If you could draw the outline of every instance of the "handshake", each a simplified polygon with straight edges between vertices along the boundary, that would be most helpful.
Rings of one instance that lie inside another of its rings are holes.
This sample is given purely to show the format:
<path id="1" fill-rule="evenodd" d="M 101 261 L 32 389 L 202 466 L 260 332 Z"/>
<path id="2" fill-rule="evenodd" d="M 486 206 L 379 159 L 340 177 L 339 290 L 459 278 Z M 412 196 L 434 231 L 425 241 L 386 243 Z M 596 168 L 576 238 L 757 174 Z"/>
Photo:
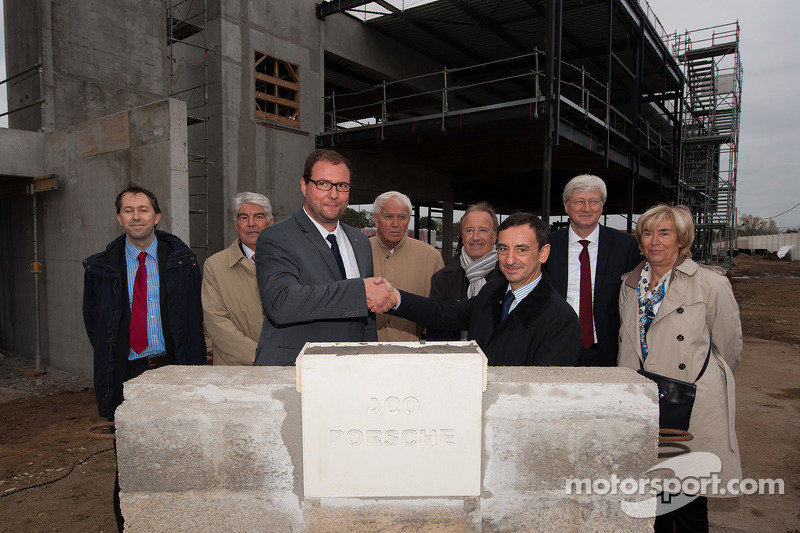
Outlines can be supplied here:
<path id="1" fill-rule="evenodd" d="M 384 278 L 380 277 L 364 278 L 367 306 L 370 311 L 377 313 L 384 313 L 397 305 L 400 300 L 399 291 L 391 286 L 391 284 Z"/>

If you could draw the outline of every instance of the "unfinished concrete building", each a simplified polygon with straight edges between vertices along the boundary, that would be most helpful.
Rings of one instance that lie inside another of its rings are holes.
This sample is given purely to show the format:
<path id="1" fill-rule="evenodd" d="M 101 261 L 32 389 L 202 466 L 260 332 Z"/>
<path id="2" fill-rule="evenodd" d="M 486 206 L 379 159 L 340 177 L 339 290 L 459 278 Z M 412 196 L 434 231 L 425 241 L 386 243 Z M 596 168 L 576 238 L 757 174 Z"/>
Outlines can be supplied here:
<path id="1" fill-rule="evenodd" d="M 560 190 L 571 177 L 588 172 L 602 176 L 610 187 L 605 213 L 632 217 L 658 201 L 676 199 L 683 163 L 685 73 L 647 2 L 631 0 L 439 0 L 434 2 L 274 0 L 267 2 L 226 2 L 219 0 L 5 0 L 9 129 L 0 131 L 0 306 L 0 346 L 83 376 L 92 375 L 92 360 L 81 317 L 82 259 L 101 249 L 120 232 L 113 207 L 114 195 L 131 179 L 157 193 L 164 212 L 161 228 L 181 236 L 203 258 L 226 247 L 235 235 L 230 199 L 242 189 L 268 195 L 279 221 L 302 203 L 298 184 L 305 156 L 316 147 L 331 147 L 348 155 L 354 164 L 351 204 L 371 203 L 377 195 L 392 188 L 407 193 L 416 206 L 434 207 L 444 220 L 443 242 L 452 242 L 453 211 L 476 200 L 489 200 L 502 214 L 525 209 L 549 218 L 562 214 Z"/>

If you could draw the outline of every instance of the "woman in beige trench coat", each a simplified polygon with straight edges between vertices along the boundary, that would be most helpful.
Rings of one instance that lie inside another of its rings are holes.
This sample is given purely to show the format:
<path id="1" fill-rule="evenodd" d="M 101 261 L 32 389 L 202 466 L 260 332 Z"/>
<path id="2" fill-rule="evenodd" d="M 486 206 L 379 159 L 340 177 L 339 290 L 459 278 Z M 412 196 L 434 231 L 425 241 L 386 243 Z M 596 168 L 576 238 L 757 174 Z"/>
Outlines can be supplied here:
<path id="1" fill-rule="evenodd" d="M 637 221 L 636 238 L 646 259 L 635 270 L 623 277 L 619 300 L 621 319 L 619 365 L 637 370 L 643 367 L 647 371 L 683 381 L 694 382 L 702 370 L 708 354 L 710 362 L 697 383 L 696 397 L 688 430 L 694 436 L 693 441 L 661 444 L 658 457 L 665 458 L 688 452 L 710 452 L 718 457 L 722 464 L 711 458 L 708 468 L 719 481 L 717 485 L 708 485 L 701 496 L 684 506 L 656 517 L 655 531 L 708 531 L 707 505 L 706 496 L 733 496 L 727 489 L 729 481 L 741 479 L 741 464 L 734 426 L 735 408 L 735 389 L 733 373 L 740 361 L 742 346 L 741 327 L 738 308 L 729 282 L 720 268 L 702 266 L 690 260 L 694 231 L 691 214 L 685 206 L 673 207 L 661 204 L 645 212 Z"/>

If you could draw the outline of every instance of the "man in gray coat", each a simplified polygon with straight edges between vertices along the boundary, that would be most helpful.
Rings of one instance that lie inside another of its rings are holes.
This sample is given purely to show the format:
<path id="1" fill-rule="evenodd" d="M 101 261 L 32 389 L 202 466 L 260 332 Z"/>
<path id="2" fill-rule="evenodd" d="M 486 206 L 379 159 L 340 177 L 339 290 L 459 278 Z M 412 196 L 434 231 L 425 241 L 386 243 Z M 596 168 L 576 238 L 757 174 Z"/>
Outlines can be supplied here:
<path id="1" fill-rule="evenodd" d="M 387 310 L 395 304 L 393 292 L 373 276 L 372 252 L 368 239 L 359 231 L 338 221 L 348 204 L 351 181 L 351 166 L 346 158 L 332 150 L 314 150 L 307 159 L 300 185 L 304 200 L 304 206 L 284 221 L 264 229 L 258 237 L 255 258 L 257 278 L 265 316 L 256 352 L 255 366 L 293 365 L 305 342 L 338 342 L 377 341 L 375 316 L 369 309 Z"/>

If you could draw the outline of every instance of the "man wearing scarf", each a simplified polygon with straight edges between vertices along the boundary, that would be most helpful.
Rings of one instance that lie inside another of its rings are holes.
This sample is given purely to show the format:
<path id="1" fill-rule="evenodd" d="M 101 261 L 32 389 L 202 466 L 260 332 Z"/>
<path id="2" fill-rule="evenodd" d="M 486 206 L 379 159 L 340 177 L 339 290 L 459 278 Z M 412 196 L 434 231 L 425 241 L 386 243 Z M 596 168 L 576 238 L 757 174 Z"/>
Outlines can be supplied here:
<path id="1" fill-rule="evenodd" d="M 460 223 L 462 248 L 453 260 L 445 267 L 435 273 L 431 278 L 430 298 L 447 302 L 455 302 L 475 296 L 487 281 L 503 276 L 498 267 L 495 246 L 498 224 L 496 213 L 487 202 L 479 202 L 468 207 Z M 464 340 L 466 332 L 442 330 L 428 330 L 428 340 Z"/>

